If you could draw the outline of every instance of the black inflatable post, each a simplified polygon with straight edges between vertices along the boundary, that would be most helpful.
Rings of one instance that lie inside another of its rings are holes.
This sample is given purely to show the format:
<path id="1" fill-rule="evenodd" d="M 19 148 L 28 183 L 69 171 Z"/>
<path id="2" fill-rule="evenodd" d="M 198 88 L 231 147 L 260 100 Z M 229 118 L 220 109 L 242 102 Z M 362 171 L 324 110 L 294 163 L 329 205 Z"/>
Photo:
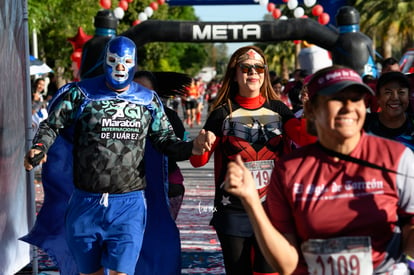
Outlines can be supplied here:
<path id="1" fill-rule="evenodd" d="M 109 10 L 100 10 L 97 14 L 94 19 L 95 32 L 94 37 L 87 41 L 83 47 L 82 53 L 82 57 L 80 69 L 80 78 L 82 79 L 91 78 L 98 75 L 103 74 L 103 64 L 104 50 L 108 41 L 115 35 L 118 23 L 118 19 L 114 16 L 113 11 Z"/>
<path id="2" fill-rule="evenodd" d="M 359 31 L 359 22 L 360 18 L 359 13 L 354 7 L 348 6 L 343 6 L 338 11 L 336 17 L 336 21 L 339 32 L 339 36 L 335 45 L 331 50 L 333 63 L 350 67 L 357 71 L 362 76 L 367 75 L 371 75 L 376 78 L 378 75 L 374 60 L 375 54 L 372 45 L 372 40 L 367 36 Z"/>

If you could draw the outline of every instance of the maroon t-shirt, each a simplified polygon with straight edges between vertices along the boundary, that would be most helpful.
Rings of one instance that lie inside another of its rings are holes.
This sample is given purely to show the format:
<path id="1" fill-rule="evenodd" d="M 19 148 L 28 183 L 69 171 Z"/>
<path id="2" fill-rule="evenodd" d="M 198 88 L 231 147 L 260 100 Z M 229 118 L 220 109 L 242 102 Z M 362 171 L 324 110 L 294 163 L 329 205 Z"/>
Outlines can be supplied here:
<path id="1" fill-rule="evenodd" d="M 300 148 L 285 157 L 276 166 L 269 187 L 266 200 L 269 216 L 274 226 L 283 233 L 293 233 L 297 235 L 300 243 L 311 239 L 326 239 L 344 236 L 369 236 L 371 240 L 373 265 L 375 269 L 386 269 L 394 263 L 394 259 L 386 258 L 386 254 L 397 257 L 401 254 L 397 223 L 401 217 L 413 218 L 414 212 L 414 157 L 412 151 L 399 143 L 368 135 L 364 133 L 359 143 L 350 156 L 398 172 L 393 173 L 361 163 L 335 158 L 323 149 L 319 143 L 314 144 Z M 305 262 L 301 262 L 296 274 L 307 274 Z M 395 240 L 396 247 L 389 245 Z"/>

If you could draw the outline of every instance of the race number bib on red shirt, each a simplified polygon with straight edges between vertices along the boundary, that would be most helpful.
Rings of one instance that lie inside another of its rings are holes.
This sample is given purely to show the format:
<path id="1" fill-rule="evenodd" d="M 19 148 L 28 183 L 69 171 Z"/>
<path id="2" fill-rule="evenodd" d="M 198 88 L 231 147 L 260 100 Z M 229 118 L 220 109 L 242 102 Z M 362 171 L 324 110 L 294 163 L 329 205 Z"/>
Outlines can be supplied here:
<path id="1" fill-rule="evenodd" d="M 263 203 L 264 199 L 265 201 L 266 196 L 264 191 L 270 182 L 271 175 L 274 165 L 274 160 L 259 160 L 261 161 L 256 161 L 246 162 L 245 165 L 251 172 L 253 178 L 255 182 L 256 188 L 259 192 L 260 197 Z"/>
<path id="2" fill-rule="evenodd" d="M 313 275 L 360 275 L 373 274 L 373 270 L 371 250 L 371 243 L 369 237 L 342 237 L 338 238 L 335 238 L 323 240 L 319 239 L 312 239 L 303 243 L 301 248 L 307 264 L 309 273 Z"/>

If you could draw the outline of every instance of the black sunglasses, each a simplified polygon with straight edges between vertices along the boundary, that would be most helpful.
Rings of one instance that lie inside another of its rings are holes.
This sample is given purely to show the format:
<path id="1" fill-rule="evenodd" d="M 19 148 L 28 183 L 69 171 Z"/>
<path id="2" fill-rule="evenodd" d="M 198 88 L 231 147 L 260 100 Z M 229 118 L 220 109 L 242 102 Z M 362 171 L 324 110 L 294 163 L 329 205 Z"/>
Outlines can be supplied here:
<path id="1" fill-rule="evenodd" d="M 259 74 L 264 73 L 265 69 L 266 69 L 266 65 L 258 64 L 251 65 L 251 64 L 240 63 L 239 66 L 240 67 L 242 72 L 244 73 L 248 73 L 249 72 L 253 69 Z"/>

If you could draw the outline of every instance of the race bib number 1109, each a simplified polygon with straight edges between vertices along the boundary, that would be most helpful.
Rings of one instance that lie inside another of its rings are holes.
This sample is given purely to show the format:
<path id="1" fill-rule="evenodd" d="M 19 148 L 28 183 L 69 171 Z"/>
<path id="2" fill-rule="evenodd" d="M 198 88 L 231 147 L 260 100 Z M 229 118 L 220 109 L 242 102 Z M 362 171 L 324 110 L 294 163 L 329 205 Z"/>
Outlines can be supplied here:
<path id="1" fill-rule="evenodd" d="M 339 237 L 341 238 L 324 239 L 326 240 L 316 239 L 312 239 L 307 241 L 302 244 L 302 251 L 308 266 L 309 273 L 313 275 L 360 275 L 373 274 L 372 259 L 370 237 Z"/>

